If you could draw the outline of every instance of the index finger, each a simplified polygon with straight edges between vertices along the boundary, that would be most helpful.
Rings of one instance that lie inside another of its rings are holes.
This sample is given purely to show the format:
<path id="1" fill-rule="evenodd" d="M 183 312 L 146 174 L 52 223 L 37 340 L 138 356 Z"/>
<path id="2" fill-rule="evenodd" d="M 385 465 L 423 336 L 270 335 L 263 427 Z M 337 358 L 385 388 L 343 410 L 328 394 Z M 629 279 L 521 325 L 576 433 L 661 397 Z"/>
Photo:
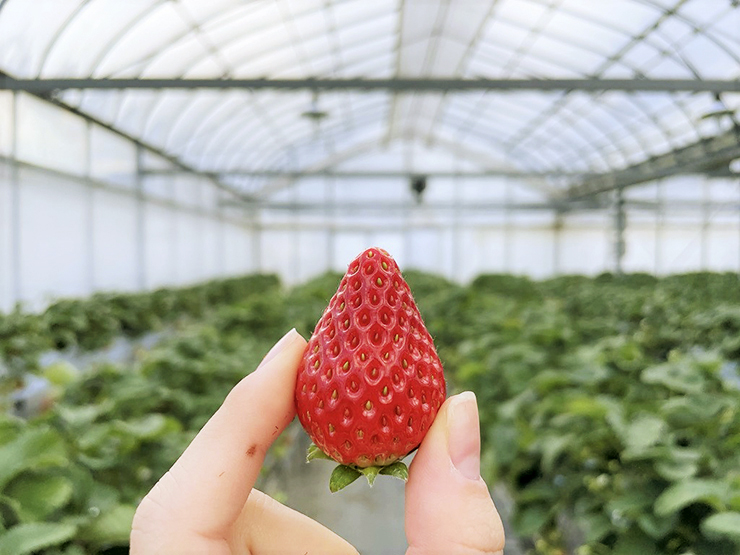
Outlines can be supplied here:
<path id="1" fill-rule="evenodd" d="M 207 538 L 226 534 L 241 512 L 262 466 L 267 449 L 295 416 L 294 393 L 297 369 L 307 342 L 293 329 L 271 351 L 257 370 L 240 381 L 231 391 L 222 405 L 206 424 L 171 469 L 158 483 L 148 496 L 158 505 L 166 522 L 159 522 L 160 527 L 171 523 L 181 529 L 195 532 Z"/>

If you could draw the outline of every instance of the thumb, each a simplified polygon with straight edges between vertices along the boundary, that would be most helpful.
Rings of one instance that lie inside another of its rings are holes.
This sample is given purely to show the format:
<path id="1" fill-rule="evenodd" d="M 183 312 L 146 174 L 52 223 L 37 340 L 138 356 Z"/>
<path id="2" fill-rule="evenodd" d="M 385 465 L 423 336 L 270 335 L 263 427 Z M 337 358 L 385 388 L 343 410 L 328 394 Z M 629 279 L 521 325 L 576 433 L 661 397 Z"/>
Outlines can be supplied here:
<path id="1" fill-rule="evenodd" d="M 406 490 L 406 532 L 409 548 L 406 555 L 429 555 L 433 554 L 460 555 L 502 554 L 504 545 L 504 529 L 485 482 L 480 476 L 480 436 L 476 396 L 470 391 L 450 398 L 443 404 L 412 463 Z"/>

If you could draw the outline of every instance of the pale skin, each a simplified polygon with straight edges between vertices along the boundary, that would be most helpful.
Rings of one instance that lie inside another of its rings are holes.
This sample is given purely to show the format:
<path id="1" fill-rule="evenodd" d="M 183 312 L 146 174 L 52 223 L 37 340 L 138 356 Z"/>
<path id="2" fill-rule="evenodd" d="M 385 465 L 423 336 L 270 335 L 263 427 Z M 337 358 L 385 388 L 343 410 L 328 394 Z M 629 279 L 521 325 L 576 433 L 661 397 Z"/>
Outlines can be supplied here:
<path id="1" fill-rule="evenodd" d="M 292 329 L 267 355 L 256 371 L 237 384 L 217 411 L 178 460 L 141 502 L 136 513 L 131 534 L 131 553 L 135 555 L 161 554 L 307 555 L 358 554 L 350 544 L 317 522 L 279 503 L 253 487 L 268 448 L 295 416 L 294 391 L 297 368 L 307 342 Z M 407 555 L 503 555 L 504 530 L 485 483 L 479 474 L 479 426 L 474 394 L 468 392 L 451 397 L 444 403 L 412 462 L 406 487 L 405 526 L 408 545 Z M 335 501 L 342 503 L 340 491 Z"/>

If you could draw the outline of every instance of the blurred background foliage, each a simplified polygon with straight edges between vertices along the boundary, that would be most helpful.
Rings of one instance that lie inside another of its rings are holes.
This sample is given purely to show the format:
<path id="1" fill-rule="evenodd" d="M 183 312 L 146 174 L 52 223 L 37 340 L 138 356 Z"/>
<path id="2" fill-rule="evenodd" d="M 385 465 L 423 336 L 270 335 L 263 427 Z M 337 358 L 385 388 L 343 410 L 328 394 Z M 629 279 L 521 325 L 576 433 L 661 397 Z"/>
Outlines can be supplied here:
<path id="1" fill-rule="evenodd" d="M 503 484 L 515 500 L 514 528 L 532 553 L 552 555 L 651 554 L 731 555 L 740 550 L 740 290 L 736 274 L 695 273 L 658 279 L 645 274 L 560 277 L 538 282 L 510 275 L 482 275 L 465 287 L 436 276 L 411 270 L 405 274 L 443 360 L 451 392 L 472 388 L 479 398 L 483 443 L 483 473 L 489 484 Z M 239 379 L 255 368 L 274 341 L 293 325 L 307 338 L 342 276 L 331 272 L 287 291 L 274 276 L 257 275 L 213 282 L 191 288 L 136 294 L 99 294 L 85 300 L 60 300 L 40 315 L 17 311 L 0 317 L 0 388 L 0 554 L 125 553 L 134 507 L 181 452 Z M 122 336 L 132 340 L 154 334 L 157 338 L 149 348 L 137 347 L 130 361 L 76 365 L 61 357 L 46 363 L 48 352 L 79 353 L 104 350 Z M 291 447 L 296 434 L 283 434 L 266 462 L 263 485 Z M 44 402 L 29 414 L 19 393 L 31 383 L 44 383 Z"/>

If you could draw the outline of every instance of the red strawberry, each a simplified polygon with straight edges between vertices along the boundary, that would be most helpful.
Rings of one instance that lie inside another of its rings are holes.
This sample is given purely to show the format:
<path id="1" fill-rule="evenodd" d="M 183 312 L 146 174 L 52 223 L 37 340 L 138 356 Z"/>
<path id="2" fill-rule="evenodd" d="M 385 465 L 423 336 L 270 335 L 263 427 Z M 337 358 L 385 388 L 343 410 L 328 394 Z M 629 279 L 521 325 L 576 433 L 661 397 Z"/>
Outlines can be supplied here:
<path id="1" fill-rule="evenodd" d="M 418 446 L 431 425 L 445 397 L 446 390 L 442 366 L 407 284 L 401 275 L 399 267 L 386 251 L 372 247 L 353 260 L 309 341 L 299 369 L 296 387 L 296 403 L 299 420 L 315 444 L 309 452 L 309 460 L 316 457 L 331 458 L 341 464 L 332 476 L 330 487 L 333 492 L 348 484 L 364 473 L 371 484 L 378 473 L 393 475 L 405 479 L 407 472 L 405 465 L 399 461 Z"/>

